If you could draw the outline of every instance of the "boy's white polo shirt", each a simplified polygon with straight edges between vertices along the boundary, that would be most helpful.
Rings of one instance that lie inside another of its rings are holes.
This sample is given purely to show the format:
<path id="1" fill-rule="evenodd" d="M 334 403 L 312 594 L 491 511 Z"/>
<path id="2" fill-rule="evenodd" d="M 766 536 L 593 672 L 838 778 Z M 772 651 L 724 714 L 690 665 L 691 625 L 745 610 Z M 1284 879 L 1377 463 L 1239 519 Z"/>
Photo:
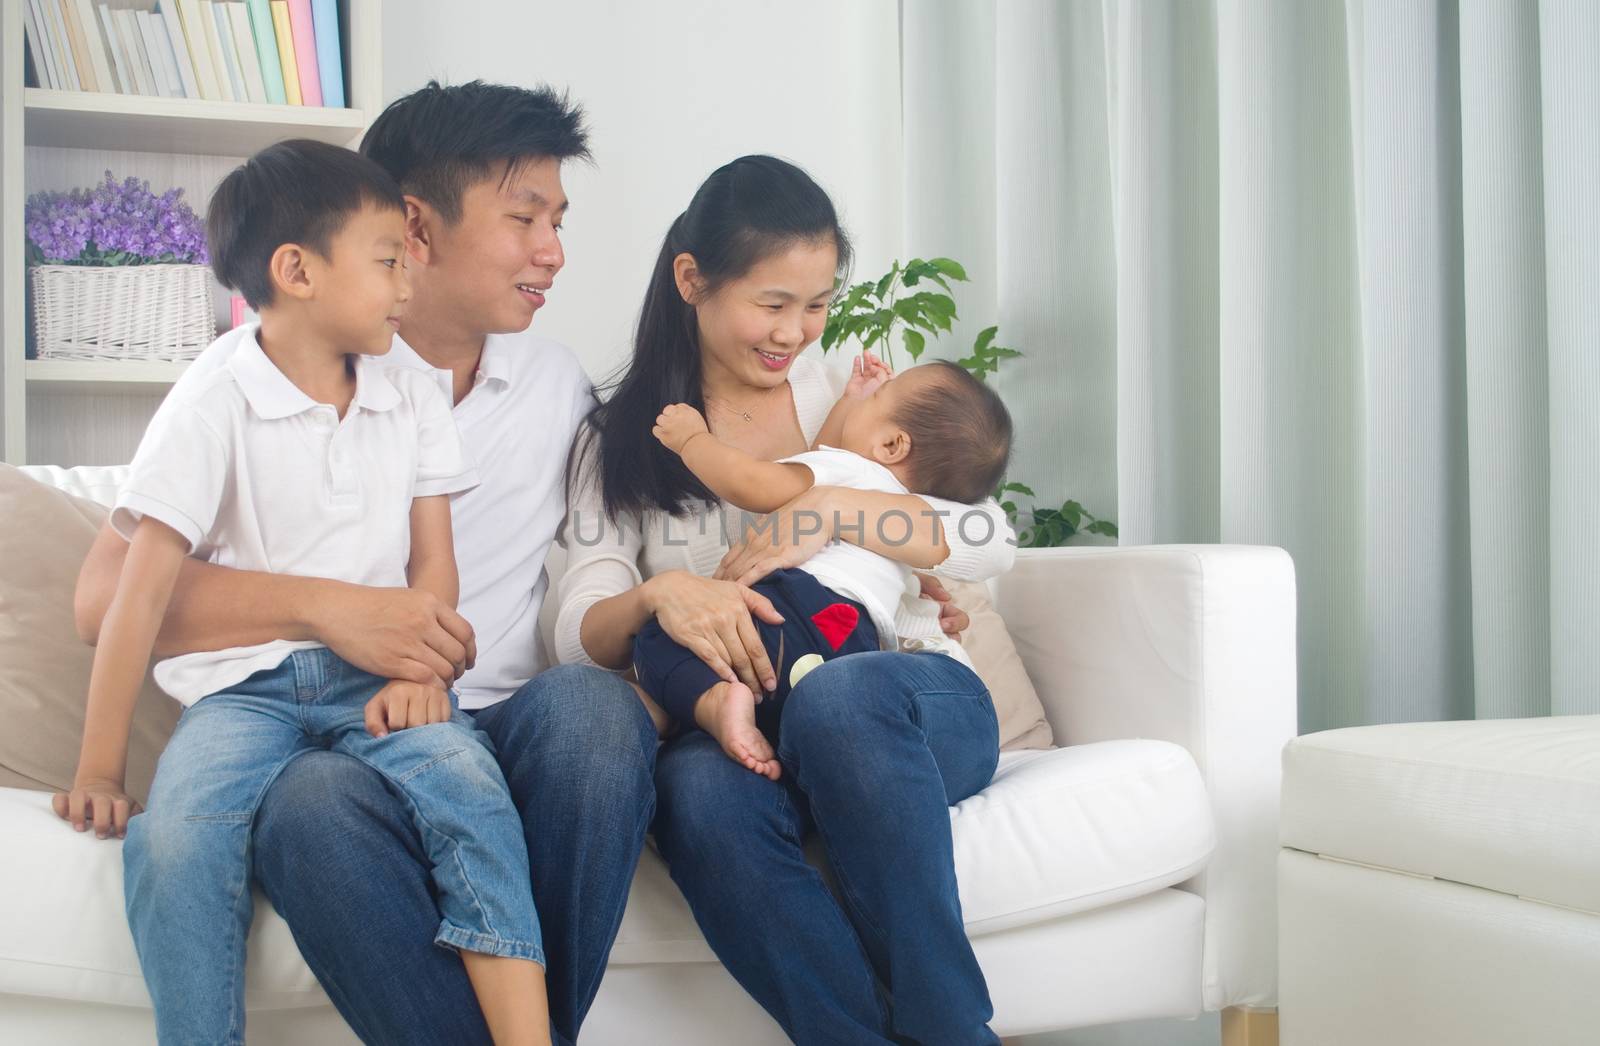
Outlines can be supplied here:
<path id="1" fill-rule="evenodd" d="M 466 450 L 477 470 L 481 485 L 451 497 L 453 530 L 460 585 L 459 611 L 476 629 L 477 665 L 455 683 L 463 709 L 481 708 L 508 697 L 550 663 L 540 641 L 538 618 L 549 585 L 544 565 L 566 511 L 565 467 L 573 436 L 593 404 L 591 383 L 572 351 L 560 343 L 534 335 L 531 330 L 487 336 L 474 386 L 452 412 Z M 396 335 L 390 353 L 376 359 L 386 367 L 429 375 L 449 398 L 452 387 L 451 371 L 434 368 Z M 174 391 L 223 365 L 243 341 L 237 331 L 223 335 L 188 368 Z"/>
<path id="2" fill-rule="evenodd" d="M 112 526 L 130 540 L 141 517 L 150 516 L 177 530 L 188 541 L 190 554 L 237 569 L 336 579 L 370 586 L 405 587 L 410 548 L 410 506 L 415 497 L 454 494 L 476 485 L 477 477 L 450 414 L 449 401 L 427 375 L 385 367 L 376 357 L 357 357 L 355 395 L 342 421 L 332 406 L 315 402 L 280 372 L 260 348 L 253 325 L 234 335 L 226 361 L 182 380 L 163 403 L 146 432 L 112 514 Z M 267 644 L 184 655 L 159 662 L 154 673 L 161 687 L 186 705 L 280 663 L 291 652 L 318 643 L 277 641 Z"/>

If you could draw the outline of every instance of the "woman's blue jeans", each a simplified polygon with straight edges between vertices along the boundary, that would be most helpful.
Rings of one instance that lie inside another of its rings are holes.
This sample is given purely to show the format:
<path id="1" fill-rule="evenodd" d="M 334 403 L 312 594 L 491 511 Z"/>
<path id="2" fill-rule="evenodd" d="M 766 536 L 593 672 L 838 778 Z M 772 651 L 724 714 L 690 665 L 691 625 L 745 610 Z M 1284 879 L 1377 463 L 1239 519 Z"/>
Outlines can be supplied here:
<path id="1" fill-rule="evenodd" d="M 159 762 L 146 813 L 131 819 L 124 848 L 126 898 L 130 927 L 154 1002 L 159 1039 L 165 1044 L 244 1043 L 244 946 L 254 910 L 249 878 L 252 824 L 261 798 L 287 764 L 312 750 L 331 750 L 361 762 L 389 782 L 424 842 L 440 904 L 433 942 L 453 948 L 544 963 L 519 819 L 488 739 L 466 714 L 455 710 L 450 720 L 373 737 L 364 726 L 364 705 L 387 681 L 352 667 L 325 648 L 296 651 L 282 663 L 187 708 Z"/>
<path id="2" fill-rule="evenodd" d="M 812 671 L 792 690 L 783 709 L 779 750 L 784 776 L 776 783 L 736 765 L 706 733 L 688 732 L 658 755 L 656 840 L 712 949 L 742 985 L 798 1043 L 883 1043 L 899 1037 L 930 1044 L 997 1043 L 987 1026 L 993 1007 L 964 929 L 955 877 L 949 807 L 987 786 L 998 763 L 998 726 L 990 694 L 972 671 L 944 655 L 870 652 L 830 661 Z M 802 854 L 802 840 L 813 830 L 820 836 L 838 883 L 842 905 Z"/>

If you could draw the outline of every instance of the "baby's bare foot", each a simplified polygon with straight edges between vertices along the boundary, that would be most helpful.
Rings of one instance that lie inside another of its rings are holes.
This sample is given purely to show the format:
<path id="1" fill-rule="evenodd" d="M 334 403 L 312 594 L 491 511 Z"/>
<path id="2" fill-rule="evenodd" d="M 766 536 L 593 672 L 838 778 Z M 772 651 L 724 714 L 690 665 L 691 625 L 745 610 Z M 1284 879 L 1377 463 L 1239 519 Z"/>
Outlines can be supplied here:
<path id="1" fill-rule="evenodd" d="M 695 717 L 700 726 L 717 739 L 730 758 L 756 773 L 775 781 L 781 776 L 781 766 L 770 744 L 755 723 L 755 696 L 749 687 L 742 683 L 722 682 L 710 689 L 700 699 L 695 708 Z"/>

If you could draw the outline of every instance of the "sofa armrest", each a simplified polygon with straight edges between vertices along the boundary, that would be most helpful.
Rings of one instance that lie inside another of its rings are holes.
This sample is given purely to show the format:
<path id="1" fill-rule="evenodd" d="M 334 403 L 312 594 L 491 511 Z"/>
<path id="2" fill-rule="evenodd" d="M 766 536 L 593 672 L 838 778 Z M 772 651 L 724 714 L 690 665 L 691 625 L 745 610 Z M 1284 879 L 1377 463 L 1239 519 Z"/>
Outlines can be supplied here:
<path id="1" fill-rule="evenodd" d="M 1013 570 L 995 583 L 996 601 L 1061 745 L 1125 738 L 1153 738 L 1176 742 L 1191 751 L 1205 779 L 1216 822 L 1217 849 L 1205 873 L 1185 886 L 1207 899 L 1202 988 L 1208 1011 L 1234 1005 L 1273 1006 L 1276 999 L 1275 865 L 1282 747 L 1297 733 L 1295 597 L 1293 563 L 1282 549 L 1247 546 L 1147 546 L 1143 547 L 1021 550 Z"/>

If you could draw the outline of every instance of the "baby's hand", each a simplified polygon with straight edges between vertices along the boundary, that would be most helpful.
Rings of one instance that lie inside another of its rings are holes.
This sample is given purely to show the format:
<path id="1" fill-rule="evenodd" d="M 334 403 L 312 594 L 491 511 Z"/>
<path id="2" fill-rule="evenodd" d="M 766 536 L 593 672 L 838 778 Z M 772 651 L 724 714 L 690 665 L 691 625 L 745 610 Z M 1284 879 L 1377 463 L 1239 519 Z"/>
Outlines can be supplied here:
<path id="1" fill-rule="evenodd" d="M 894 376 L 887 364 L 870 352 L 864 352 L 853 362 L 851 376 L 845 390 L 845 395 L 855 398 L 866 398 Z"/>
<path id="2" fill-rule="evenodd" d="M 405 680 L 391 680 L 366 705 L 364 711 L 365 725 L 371 735 L 378 738 L 386 737 L 391 731 L 449 721 L 453 712 L 448 692 L 435 684 L 419 684 Z"/>
<path id="3" fill-rule="evenodd" d="M 675 453 L 681 454 L 689 441 L 696 435 L 709 432 L 708 426 L 700 412 L 688 404 L 679 403 L 666 406 L 656 420 L 653 433 L 660 442 Z"/>
<path id="4" fill-rule="evenodd" d="M 52 798 L 52 808 L 59 817 L 71 823 L 75 830 L 82 832 L 92 823 L 97 838 L 125 837 L 129 818 L 143 811 L 141 806 L 125 793 L 123 783 L 106 778 L 83 778 L 76 781 L 70 791 L 56 793 Z"/>

